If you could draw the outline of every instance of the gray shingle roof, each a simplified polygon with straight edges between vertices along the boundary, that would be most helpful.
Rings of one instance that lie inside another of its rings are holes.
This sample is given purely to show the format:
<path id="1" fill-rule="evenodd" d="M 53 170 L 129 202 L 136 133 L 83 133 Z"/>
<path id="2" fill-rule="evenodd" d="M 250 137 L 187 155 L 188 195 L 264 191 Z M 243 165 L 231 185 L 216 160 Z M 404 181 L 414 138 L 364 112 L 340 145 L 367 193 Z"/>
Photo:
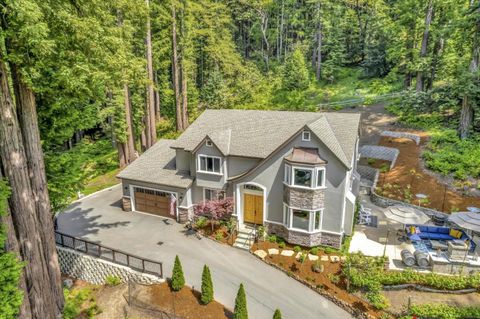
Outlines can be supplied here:
<path id="1" fill-rule="evenodd" d="M 225 155 L 261 158 L 265 158 L 305 126 L 309 127 L 315 135 L 327 145 L 332 151 L 346 166 L 350 167 L 358 131 L 360 117 L 359 114 L 345 113 L 326 113 L 304 112 L 274 111 L 246 110 L 236 110 L 226 109 L 222 110 L 205 110 L 172 145 L 173 148 L 181 148 L 191 152 L 208 136 Z"/>
<path id="2" fill-rule="evenodd" d="M 119 178 L 126 179 L 176 187 L 183 188 L 187 188 L 192 184 L 193 178 L 188 175 L 177 172 L 175 161 L 175 150 L 171 148 L 172 144 L 176 141 L 161 139 L 137 159 L 123 170 L 116 176 Z"/>

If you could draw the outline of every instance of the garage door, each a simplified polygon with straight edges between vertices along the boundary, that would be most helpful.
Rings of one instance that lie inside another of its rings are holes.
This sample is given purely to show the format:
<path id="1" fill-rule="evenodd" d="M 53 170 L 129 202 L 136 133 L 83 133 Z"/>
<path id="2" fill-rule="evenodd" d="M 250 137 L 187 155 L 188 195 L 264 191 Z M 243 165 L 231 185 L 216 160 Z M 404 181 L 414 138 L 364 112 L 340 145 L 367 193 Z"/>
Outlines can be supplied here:
<path id="1" fill-rule="evenodd" d="M 158 191 L 140 188 L 134 188 L 135 204 L 135 210 L 139 211 L 153 214 L 166 217 L 172 217 L 169 213 L 169 202 L 170 194 L 165 192 Z"/>

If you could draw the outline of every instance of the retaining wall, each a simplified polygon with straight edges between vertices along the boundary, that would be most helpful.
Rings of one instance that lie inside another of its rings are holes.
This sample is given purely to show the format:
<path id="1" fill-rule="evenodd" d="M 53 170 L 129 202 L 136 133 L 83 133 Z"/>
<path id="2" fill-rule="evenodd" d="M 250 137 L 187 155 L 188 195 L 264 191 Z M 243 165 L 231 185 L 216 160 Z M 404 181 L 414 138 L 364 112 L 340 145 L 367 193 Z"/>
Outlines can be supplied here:
<path id="1" fill-rule="evenodd" d="M 396 161 L 399 154 L 399 150 L 395 148 L 373 145 L 365 145 L 360 148 L 360 154 L 361 158 L 370 158 L 384 160 L 391 162 L 390 169 L 394 167 Z"/>
<path id="2" fill-rule="evenodd" d="M 83 280 L 93 284 L 104 284 L 106 276 L 114 276 L 120 278 L 122 282 L 126 282 L 130 280 L 139 283 L 147 284 L 160 283 L 165 281 L 162 277 L 156 276 L 136 271 L 128 267 L 123 266 L 101 259 L 97 258 L 75 251 L 71 249 L 57 246 L 57 249 L 61 272 L 75 278 Z"/>
<path id="3" fill-rule="evenodd" d="M 417 145 L 419 145 L 420 141 L 420 136 L 416 134 L 404 132 L 388 131 L 382 131 L 380 135 L 382 136 L 396 138 L 405 138 L 413 140 L 416 144 Z"/>

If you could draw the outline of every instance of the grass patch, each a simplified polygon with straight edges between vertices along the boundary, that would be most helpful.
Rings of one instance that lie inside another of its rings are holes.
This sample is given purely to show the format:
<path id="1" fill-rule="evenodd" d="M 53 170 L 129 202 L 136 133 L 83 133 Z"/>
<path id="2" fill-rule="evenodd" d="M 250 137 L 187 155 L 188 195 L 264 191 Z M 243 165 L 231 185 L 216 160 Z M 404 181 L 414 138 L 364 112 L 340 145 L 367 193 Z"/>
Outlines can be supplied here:
<path id="1" fill-rule="evenodd" d="M 117 168 L 103 175 L 98 176 L 88 181 L 85 186 L 83 190 L 83 195 L 88 195 L 109 187 L 111 187 L 120 183 L 119 179 L 116 178 L 116 176 L 119 172 L 121 170 Z"/>

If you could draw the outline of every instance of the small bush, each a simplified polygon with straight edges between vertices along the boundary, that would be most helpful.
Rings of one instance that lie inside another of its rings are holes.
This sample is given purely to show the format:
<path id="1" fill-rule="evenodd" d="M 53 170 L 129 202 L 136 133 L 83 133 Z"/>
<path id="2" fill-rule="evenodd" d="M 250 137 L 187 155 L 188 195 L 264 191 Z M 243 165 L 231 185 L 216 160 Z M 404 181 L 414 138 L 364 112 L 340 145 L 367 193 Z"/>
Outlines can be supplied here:
<path id="1" fill-rule="evenodd" d="M 207 217 L 201 216 L 196 220 L 195 224 L 196 228 L 199 228 L 200 229 L 206 226 L 208 221 Z"/>
<path id="2" fill-rule="evenodd" d="M 307 255 L 306 253 L 302 253 L 299 257 L 298 259 L 300 263 L 304 263 L 304 262 L 306 259 Z"/>
<path id="3" fill-rule="evenodd" d="M 319 251 L 319 248 L 318 247 L 314 247 L 310 249 L 310 254 L 315 255 L 317 255 Z"/>
<path id="4" fill-rule="evenodd" d="M 122 283 L 121 278 L 120 278 L 116 276 L 108 275 L 107 277 L 106 275 L 105 281 L 106 285 L 111 286 L 116 286 Z"/>
<path id="5" fill-rule="evenodd" d="M 234 319 L 248 319 L 248 314 L 246 296 L 243 284 L 240 284 L 240 286 L 235 300 L 234 315 Z"/>
<path id="6" fill-rule="evenodd" d="M 101 313 L 101 310 L 96 303 L 94 292 L 91 288 L 84 288 L 82 289 L 71 289 L 73 290 L 64 289 L 65 304 L 63 314 L 63 319 L 74 319 L 80 317 L 83 313 L 86 318 L 94 318 L 96 315 Z"/>
<path id="7" fill-rule="evenodd" d="M 297 246 L 294 247 L 293 250 L 295 253 L 299 253 L 301 251 L 301 247 L 297 245 Z"/>
<path id="8" fill-rule="evenodd" d="M 215 234 L 215 238 L 217 241 L 221 241 L 224 237 L 223 232 L 220 230 L 218 230 Z"/>
<path id="9" fill-rule="evenodd" d="M 328 277 L 331 282 L 335 284 L 338 284 L 340 281 L 340 277 L 339 275 L 329 274 L 328 273 Z"/>
<path id="10" fill-rule="evenodd" d="M 207 304 L 213 301 L 214 292 L 213 291 L 213 285 L 210 271 L 208 267 L 209 266 L 204 265 L 203 271 L 202 274 L 201 295 L 201 301 L 203 304 Z"/>
<path id="11" fill-rule="evenodd" d="M 185 280 L 183 271 L 181 263 L 179 259 L 178 255 L 176 255 L 173 268 L 172 275 L 171 286 L 172 290 L 176 291 L 180 291 L 184 286 L 185 284 Z"/>
<path id="12" fill-rule="evenodd" d="M 278 245 L 279 248 L 284 249 L 286 245 L 285 242 L 280 242 Z"/>
<path id="13" fill-rule="evenodd" d="M 385 309 L 389 307 L 389 303 L 386 297 L 383 295 L 378 291 L 371 291 L 373 292 L 368 292 L 366 295 L 368 301 L 376 308 L 381 310 Z"/>
<path id="14" fill-rule="evenodd" d="M 368 164 L 371 165 L 375 164 L 376 160 L 372 158 L 368 158 L 367 161 Z"/>
<path id="15" fill-rule="evenodd" d="M 273 319 L 282 319 L 281 311 L 278 309 L 276 309 L 273 316 Z"/>
<path id="16" fill-rule="evenodd" d="M 268 237 L 268 241 L 272 243 L 278 242 L 277 241 L 277 237 L 276 235 L 272 235 Z"/>
<path id="17" fill-rule="evenodd" d="M 317 272 L 315 273 L 320 273 L 324 271 L 324 265 L 320 264 L 321 263 L 317 260 L 313 265 L 312 263 L 312 271 Z"/>

